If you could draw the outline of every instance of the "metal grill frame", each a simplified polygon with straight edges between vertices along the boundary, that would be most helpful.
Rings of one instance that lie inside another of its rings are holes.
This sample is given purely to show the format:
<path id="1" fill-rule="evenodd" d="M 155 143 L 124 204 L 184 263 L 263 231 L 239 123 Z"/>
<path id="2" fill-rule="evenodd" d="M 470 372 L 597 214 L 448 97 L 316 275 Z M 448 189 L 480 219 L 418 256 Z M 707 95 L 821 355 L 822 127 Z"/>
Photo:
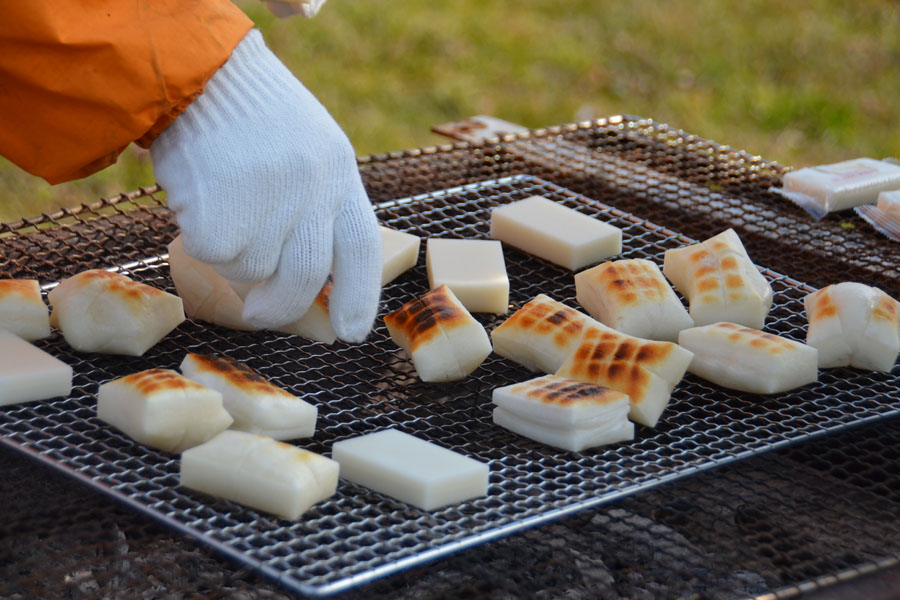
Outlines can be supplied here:
<path id="1" fill-rule="evenodd" d="M 42 344 L 75 366 L 80 378 L 70 399 L 7 408 L 0 413 L 0 441 L 55 468 L 297 592 L 314 597 L 335 594 L 395 572 L 694 473 L 831 432 L 897 415 L 900 403 L 888 393 L 897 388 L 895 375 L 875 375 L 844 369 L 823 372 L 819 382 L 800 393 L 810 396 L 801 404 L 726 392 L 689 375 L 678 388 L 655 433 L 639 427 L 635 442 L 587 453 L 577 460 L 489 425 L 490 389 L 532 376 L 527 371 L 493 355 L 473 377 L 453 385 L 421 384 L 379 324 L 373 336 L 362 348 L 339 347 L 343 360 L 335 368 L 331 349 L 278 334 L 230 332 L 190 321 L 140 359 L 73 356 L 58 335 Z M 320 404 L 320 423 L 315 439 L 299 444 L 325 454 L 333 441 L 392 425 L 493 464 L 489 497 L 428 514 L 342 481 L 337 498 L 315 507 L 298 524 L 288 525 L 272 517 L 177 489 L 177 461 L 170 456 L 141 447 L 97 421 L 92 412 L 93 395 L 99 382 L 152 366 L 176 367 L 186 350 L 222 353 L 245 362 L 285 387 Z M 533 176 L 520 175 L 375 204 L 383 224 L 415 233 L 456 237 L 487 237 L 487 211 L 498 203 L 541 194 L 625 228 L 624 257 L 642 256 L 661 262 L 663 249 L 690 243 L 692 239 Z M 571 273 L 507 248 L 513 309 L 541 291 L 576 307 Z M 766 330 L 803 341 L 802 296 L 815 288 L 771 270 L 763 269 L 777 296 Z M 381 315 L 427 289 L 423 259 L 417 267 L 386 288 Z M 138 279 L 172 291 L 162 255 L 119 267 Z M 335 395 L 372 382 L 372 378 L 357 376 L 362 364 L 385 369 L 394 385 L 363 394 Z M 299 357 L 310 370 L 297 377 L 286 366 Z M 426 407 L 411 403 L 410 397 L 426 396 L 437 404 Z M 476 314 L 489 330 L 503 318 Z M 348 403 L 370 400 L 365 411 Z M 610 462 L 622 468 L 615 474 L 605 469 Z M 96 371 L 85 375 L 78 367 L 87 364 Z M 709 409 L 708 397 L 717 398 L 718 408 Z M 512 458 L 497 448 L 516 448 Z M 868 396 L 871 391 L 885 391 L 881 399 Z M 259 365 L 259 356 L 279 358 Z M 357 522 L 340 522 L 349 513 Z M 310 380 L 309 371 L 326 373 Z M 494 446 L 480 446 L 488 438 Z"/>

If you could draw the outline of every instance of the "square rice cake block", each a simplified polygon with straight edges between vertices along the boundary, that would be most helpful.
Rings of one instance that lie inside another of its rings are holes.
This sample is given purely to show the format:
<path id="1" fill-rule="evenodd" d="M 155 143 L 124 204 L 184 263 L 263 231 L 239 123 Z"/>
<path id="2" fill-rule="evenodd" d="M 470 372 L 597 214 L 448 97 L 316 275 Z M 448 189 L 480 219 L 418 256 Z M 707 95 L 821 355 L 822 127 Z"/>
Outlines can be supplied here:
<path id="1" fill-rule="evenodd" d="M 462 379 L 479 367 L 492 351 L 491 342 L 485 329 L 466 309 L 446 285 L 429 291 L 419 298 L 411 300 L 395 311 L 385 315 L 384 320 L 391 338 L 409 355 L 421 380 L 427 382 L 442 382 Z"/>
<path id="2" fill-rule="evenodd" d="M 187 450 L 182 454 L 180 466 L 180 482 L 185 487 L 229 500 L 292 520 L 296 519 L 315 504 L 332 496 L 336 490 L 340 468 L 337 462 L 326 457 L 263 435 L 228 429 L 204 443 Z"/>
<path id="3" fill-rule="evenodd" d="M 98 391 L 97 413 L 100 419 L 118 429 L 139 443 L 170 453 L 178 453 L 207 441 L 230 426 L 233 420 L 223 406 L 221 393 L 189 379 L 174 371 L 166 369 L 148 369 L 100 385 Z"/>
<path id="4" fill-rule="evenodd" d="M 5 329 L 29 342 L 50 336 L 51 331 L 50 326 L 49 309 L 42 298 L 39 284 L 37 280 L 16 279 L 1 279 L 0 284 L 0 329 Z"/>
<path id="5" fill-rule="evenodd" d="M 414 267 L 417 263 L 421 240 L 418 236 L 408 233 L 380 226 L 382 245 L 382 276 L 381 285 L 385 286 L 406 271 Z"/>
<path id="6" fill-rule="evenodd" d="M 5 405 L 68 396 L 72 386 L 73 371 L 71 367 L 55 357 L 8 331 L 0 329 L 0 405 Z"/>
<path id="7" fill-rule="evenodd" d="M 487 495 L 489 479 L 489 465 L 395 429 L 388 429 L 337 442 L 333 445 L 332 456 L 340 464 L 341 478 L 408 503 L 428 511 Z"/>
<path id="8" fill-rule="evenodd" d="M 493 240 L 429 238 L 426 247 L 426 263 L 429 285 L 432 289 L 446 284 L 469 311 L 502 314 L 507 313 L 509 301 L 509 282 L 501 242 Z"/>
<path id="9" fill-rule="evenodd" d="M 622 253 L 622 231 L 616 227 L 541 196 L 533 196 L 526 199 L 495 208 L 491 213 L 491 236 L 496 239 L 526 252 L 574 271 Z"/>
<path id="10" fill-rule="evenodd" d="M 189 353 L 184 358 L 180 367 L 183 374 L 190 379 L 220 392 L 223 399 L 223 405 L 234 420 L 231 428 L 265 435 L 278 440 L 285 440 L 314 436 L 317 417 L 317 408 L 267 380 L 245 365 L 226 358 Z"/>

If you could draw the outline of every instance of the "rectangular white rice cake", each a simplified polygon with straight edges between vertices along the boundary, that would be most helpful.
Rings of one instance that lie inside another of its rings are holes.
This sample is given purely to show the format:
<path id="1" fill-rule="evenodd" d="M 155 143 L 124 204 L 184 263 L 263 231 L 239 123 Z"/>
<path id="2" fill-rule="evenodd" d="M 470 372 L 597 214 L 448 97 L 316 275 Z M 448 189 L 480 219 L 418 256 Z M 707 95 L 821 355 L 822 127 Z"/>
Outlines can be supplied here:
<path id="1" fill-rule="evenodd" d="M 450 288 L 463 305 L 471 312 L 505 314 L 508 310 L 510 286 L 501 243 L 495 240 L 429 238 L 426 247 L 426 263 L 429 285 L 432 290 L 445 284 Z"/>
<path id="2" fill-rule="evenodd" d="M 491 211 L 491 237 L 534 255 L 574 271 L 621 253 L 622 249 L 622 232 L 618 228 L 540 196 L 534 196 L 496 208 Z"/>
<path id="3" fill-rule="evenodd" d="M 600 446 L 634 439 L 634 424 L 626 419 L 596 427 L 577 427 L 569 428 L 553 427 L 539 424 L 496 406 L 493 412 L 493 422 L 499 426 L 540 443 L 574 452 L 578 452 Z"/>
<path id="4" fill-rule="evenodd" d="M 492 402 L 505 410 L 539 424 L 557 428 L 594 427 L 627 419 L 629 411 L 629 399 L 627 394 L 602 386 L 552 375 L 545 375 L 514 384 L 495 388 L 492 394 Z"/>
<path id="5" fill-rule="evenodd" d="M 485 495 L 488 489 L 489 467 L 484 463 L 395 429 L 388 429 L 337 442 L 333 445 L 332 456 L 340 464 L 341 476 L 347 480 L 429 511 Z"/>
<path id="6" fill-rule="evenodd" d="M 30 343 L 5 330 L 0 329 L 0 406 L 22 402 L 34 401 L 69 395 L 72 385 L 73 370 L 70 366 Z"/>
<path id="7" fill-rule="evenodd" d="M 684 330 L 679 334 L 679 344 L 694 353 L 688 371 L 723 387 L 756 394 L 771 394 L 784 392 L 816 381 L 818 377 L 818 354 L 815 348 L 799 342 L 732 323 L 723 322 Z"/>
<path id="8" fill-rule="evenodd" d="M 385 286 L 403 273 L 416 265 L 421 241 L 419 237 L 408 233 L 380 226 L 382 245 L 382 278 L 381 285 Z"/>
<path id="9" fill-rule="evenodd" d="M 265 435 L 281 441 L 314 436 L 317 416 L 317 408 L 267 380 L 245 365 L 225 358 L 188 353 L 179 366 L 183 374 L 190 379 L 213 389 L 221 393 L 224 407 L 234 420 L 232 428 Z"/>
<path id="10" fill-rule="evenodd" d="M 167 452 L 176 453 L 207 441 L 230 426 L 233 420 L 223 406 L 221 393 L 189 379 L 170 369 L 148 369 L 101 384 L 97 396 L 97 415 L 103 421 L 117 428 L 139 443 Z"/>
<path id="11" fill-rule="evenodd" d="M 230 500 L 289 519 L 296 519 L 314 504 L 332 496 L 336 490 L 339 472 L 339 463 L 326 457 L 262 435 L 228 429 L 203 444 L 187 450 L 182 454 L 180 466 L 180 481 L 183 486 L 205 493 Z"/>

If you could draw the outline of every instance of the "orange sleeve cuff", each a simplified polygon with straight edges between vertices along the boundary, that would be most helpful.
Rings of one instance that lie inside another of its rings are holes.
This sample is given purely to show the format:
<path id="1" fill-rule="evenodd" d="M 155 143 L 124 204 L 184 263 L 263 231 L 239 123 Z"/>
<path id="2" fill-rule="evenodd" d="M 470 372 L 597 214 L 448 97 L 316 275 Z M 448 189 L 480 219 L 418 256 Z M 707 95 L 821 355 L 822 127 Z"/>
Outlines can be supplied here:
<path id="1" fill-rule="evenodd" d="M 229 0 L 139 0 L 131 3 L 118 0 L 56 0 L 51 3 L 11 2 L 5 8 L 0 30 L 0 154 L 24 169 L 55 183 L 83 177 L 112 164 L 130 142 L 146 147 L 192 102 L 254 24 Z"/>

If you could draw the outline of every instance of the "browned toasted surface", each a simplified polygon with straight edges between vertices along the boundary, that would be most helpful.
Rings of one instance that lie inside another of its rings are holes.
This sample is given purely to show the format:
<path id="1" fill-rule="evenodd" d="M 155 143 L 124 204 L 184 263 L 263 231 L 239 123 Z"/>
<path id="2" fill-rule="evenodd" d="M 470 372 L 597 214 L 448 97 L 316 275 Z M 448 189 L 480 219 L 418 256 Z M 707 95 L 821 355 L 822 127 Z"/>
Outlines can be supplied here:
<path id="1" fill-rule="evenodd" d="M 226 383 L 250 394 L 274 394 L 293 397 L 290 393 L 273 384 L 247 366 L 235 361 L 222 357 L 189 353 L 188 357 L 197 373 L 208 373 L 222 378 Z"/>
<path id="2" fill-rule="evenodd" d="M 838 315 L 838 308 L 831 294 L 830 286 L 811 294 L 810 298 L 808 320 L 813 321 L 834 317 Z"/>
<path id="3" fill-rule="evenodd" d="M 40 299 L 40 289 L 37 280 L 15 279 L 4 279 L 0 281 L 0 299 L 18 297 L 29 300 Z"/>
<path id="4" fill-rule="evenodd" d="M 87 288 L 96 285 L 102 288 L 104 293 L 112 296 L 129 305 L 143 305 L 149 299 L 160 296 L 166 295 L 166 292 L 133 280 L 123 275 L 106 271 L 101 269 L 95 269 L 82 272 L 63 282 L 60 287 L 64 286 L 67 291 L 73 292 L 83 288 Z"/>
<path id="5" fill-rule="evenodd" d="M 452 329 L 468 322 L 472 318 L 452 297 L 446 285 L 442 285 L 403 305 L 400 309 L 388 314 L 384 317 L 386 324 L 405 333 L 409 340 L 411 352 L 443 334 L 442 329 Z"/>
<path id="6" fill-rule="evenodd" d="M 718 330 L 725 334 L 728 341 L 738 344 L 745 344 L 752 348 L 774 355 L 778 355 L 793 350 L 795 346 L 791 341 L 765 332 L 732 323 L 724 322 L 708 326 L 714 330 Z"/>
<path id="7" fill-rule="evenodd" d="M 333 285 L 331 281 L 327 281 L 316 297 L 313 302 L 313 305 L 318 305 L 327 313 L 329 309 L 330 296 Z"/>
<path id="8" fill-rule="evenodd" d="M 544 404 L 550 405 L 567 406 L 578 404 L 608 404 L 622 399 L 624 395 L 620 392 L 604 386 L 553 376 L 547 376 L 517 384 L 510 388 L 511 392 L 532 398 Z"/>
<path id="9" fill-rule="evenodd" d="M 879 299 L 873 308 L 872 319 L 878 321 L 883 321 L 892 326 L 896 327 L 898 323 L 898 302 L 886 294 L 882 293 Z"/>
<path id="10" fill-rule="evenodd" d="M 143 395 L 148 396 L 162 391 L 177 390 L 204 390 L 208 388 L 187 378 L 172 370 L 166 369 L 149 369 L 126 376 L 117 381 L 123 384 L 133 388 Z"/>
<path id="11" fill-rule="evenodd" d="M 585 326 L 586 316 L 573 308 L 564 305 L 547 297 L 538 296 L 524 305 L 493 331 L 495 334 L 512 330 L 531 335 L 550 338 L 556 346 L 561 348 L 565 347 L 580 336 Z"/>
<path id="12" fill-rule="evenodd" d="M 623 306 L 633 305 L 643 302 L 662 302 L 666 297 L 667 285 L 658 271 L 654 270 L 652 265 L 642 260 L 626 259 L 617 261 L 611 261 L 598 266 L 591 273 L 595 286 Z"/>
<path id="13" fill-rule="evenodd" d="M 652 381 L 652 368 L 664 362 L 675 347 L 673 343 L 644 340 L 603 328 L 590 328 L 585 334 L 574 354 L 564 367 L 559 370 L 556 375 L 602 384 L 629 395 L 633 401 L 637 401 L 644 396 Z"/>

